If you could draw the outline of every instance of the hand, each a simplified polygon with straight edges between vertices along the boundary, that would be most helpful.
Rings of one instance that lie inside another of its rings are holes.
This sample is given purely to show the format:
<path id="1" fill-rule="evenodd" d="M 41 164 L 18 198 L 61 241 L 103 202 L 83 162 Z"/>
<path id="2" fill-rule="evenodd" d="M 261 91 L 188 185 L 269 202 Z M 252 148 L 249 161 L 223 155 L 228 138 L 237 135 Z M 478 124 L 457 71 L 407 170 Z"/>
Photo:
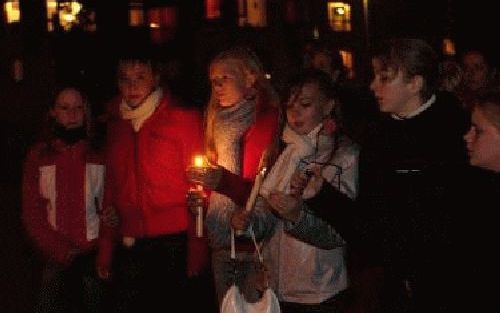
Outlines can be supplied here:
<path id="1" fill-rule="evenodd" d="M 296 171 L 292 176 L 290 182 L 290 194 L 297 197 L 301 196 L 308 183 L 310 175 L 309 176 L 306 172 L 300 171 Z"/>
<path id="2" fill-rule="evenodd" d="M 187 192 L 186 196 L 187 202 L 187 206 L 191 213 L 196 215 L 198 212 L 199 207 L 206 208 L 207 204 L 207 196 L 204 191 L 199 189 L 193 188 L 192 188 Z"/>
<path id="3" fill-rule="evenodd" d="M 111 206 L 110 206 L 103 210 L 101 217 L 102 220 L 105 225 L 111 228 L 117 228 L 120 222 L 120 220 L 115 208 Z"/>
<path id="4" fill-rule="evenodd" d="M 274 191 L 269 194 L 267 200 L 272 209 L 281 217 L 292 222 L 297 222 L 300 217 L 302 205 L 302 197 L 288 194 L 278 191 Z"/>
<path id="5" fill-rule="evenodd" d="M 207 167 L 196 167 L 192 166 L 188 167 L 186 171 L 187 175 L 189 181 L 193 183 L 199 184 L 212 190 L 216 189 L 220 181 L 222 175 L 223 169 L 221 166 L 211 165 Z"/>
<path id="6" fill-rule="evenodd" d="M 111 277 L 111 273 L 108 267 L 104 267 L 104 266 L 97 265 L 96 268 L 97 273 L 99 278 L 103 280 L 109 280 Z"/>
<path id="7" fill-rule="evenodd" d="M 247 229 L 250 223 L 251 215 L 251 211 L 247 211 L 246 209 L 237 209 L 233 211 L 231 218 L 231 225 L 235 230 L 244 231 Z"/>

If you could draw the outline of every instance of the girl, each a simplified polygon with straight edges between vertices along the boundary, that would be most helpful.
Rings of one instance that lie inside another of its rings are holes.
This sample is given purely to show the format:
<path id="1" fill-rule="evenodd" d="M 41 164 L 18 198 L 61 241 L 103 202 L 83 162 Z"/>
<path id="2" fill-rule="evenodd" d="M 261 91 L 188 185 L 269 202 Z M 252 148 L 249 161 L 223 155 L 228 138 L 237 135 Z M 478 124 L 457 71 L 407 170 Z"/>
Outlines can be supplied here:
<path id="1" fill-rule="evenodd" d="M 220 303 L 232 280 L 230 261 L 230 231 L 231 225 L 247 222 L 249 215 L 238 207 L 244 206 L 256 174 L 262 152 L 271 143 L 278 126 L 278 101 L 274 91 L 267 79 L 259 59 L 251 50 L 239 46 L 219 53 L 212 61 L 209 68 L 209 74 L 212 87 L 211 95 L 206 112 L 206 126 L 205 141 L 208 159 L 211 163 L 217 165 L 198 172 L 195 167 L 187 170 L 191 180 L 212 189 L 206 219 L 206 224 L 209 241 L 212 251 L 212 262 L 217 296 Z M 248 239 L 240 238 L 236 241 L 237 257 L 241 267 L 237 272 L 249 274 L 245 277 L 237 277 L 238 284 L 250 301 L 257 298 L 255 287 L 245 283 L 253 278 L 253 245 Z M 260 213 L 254 212 L 255 220 Z"/>
<path id="2" fill-rule="evenodd" d="M 112 263 L 115 271 L 113 278 L 116 295 L 114 310 L 121 312 L 151 311 L 167 303 L 171 305 L 180 304 L 186 295 L 187 275 L 195 275 L 202 271 L 209 257 L 204 255 L 207 250 L 203 239 L 195 238 L 192 219 L 187 210 L 184 195 L 189 186 L 184 170 L 191 161 L 192 156 L 202 150 L 202 123 L 198 112 L 180 107 L 160 85 L 159 67 L 146 50 L 123 56 L 118 64 L 118 86 L 120 91 L 119 116 L 108 122 L 107 174 L 104 204 L 104 211 L 116 210 L 120 223 L 119 227 L 103 227 L 99 249 L 98 269 L 100 277 L 108 280 Z M 117 237 L 117 249 L 111 249 Z"/>
<path id="3" fill-rule="evenodd" d="M 304 73 L 292 82 L 289 96 L 286 105 L 287 122 L 281 134 L 279 144 L 269 156 L 279 155 L 264 181 L 260 193 L 267 201 L 278 218 L 273 215 L 268 216 L 274 221 L 273 234 L 264 247 L 269 268 L 271 286 L 276 292 L 281 303 L 282 312 L 337 312 L 339 295 L 348 287 L 346 264 L 344 258 L 344 241 L 326 222 L 298 209 L 289 211 L 285 198 L 280 195 L 291 194 L 297 198 L 309 198 L 318 192 L 319 187 L 314 178 L 301 190 L 291 188 L 291 182 L 297 169 L 303 173 L 314 171 L 349 197 L 355 198 L 357 189 L 357 165 L 358 149 L 356 145 L 341 133 L 336 116 L 332 81 L 327 74 L 319 70 L 313 70 Z"/>
<path id="4" fill-rule="evenodd" d="M 459 217 L 456 229 L 458 254 L 462 256 L 463 247 L 473 247 L 475 253 L 466 253 L 459 260 L 455 272 L 462 271 L 461 280 L 466 286 L 485 286 L 489 281 L 492 273 L 496 273 L 499 260 L 494 251 L 497 245 L 498 229 L 497 206 L 500 189 L 500 92 L 496 90 L 482 95 L 472 109 L 471 122 L 471 127 L 464 137 L 467 147 L 469 158 L 469 162 L 474 168 L 473 174 L 463 179 L 455 179 L 460 188 L 450 196 L 451 201 L 457 201 L 449 205 Z M 460 306 L 470 310 L 483 311 L 495 303 L 494 291 L 486 288 L 463 288 L 458 287 L 452 292 L 454 301 L 457 296 L 467 301 L 460 301 Z"/>
<path id="5" fill-rule="evenodd" d="M 23 209 L 22 216 L 27 231 L 36 246 L 44 255 L 46 262 L 42 278 L 41 291 L 35 312 L 69 312 L 76 308 L 91 312 L 97 312 L 100 300 L 101 288 L 95 272 L 94 252 L 99 231 L 99 211 L 103 190 L 104 166 L 100 150 L 91 144 L 91 124 L 89 106 L 81 92 L 75 88 L 69 87 L 60 90 L 57 94 L 55 101 L 48 114 L 48 126 L 44 138 L 32 147 L 25 162 L 23 181 Z"/>

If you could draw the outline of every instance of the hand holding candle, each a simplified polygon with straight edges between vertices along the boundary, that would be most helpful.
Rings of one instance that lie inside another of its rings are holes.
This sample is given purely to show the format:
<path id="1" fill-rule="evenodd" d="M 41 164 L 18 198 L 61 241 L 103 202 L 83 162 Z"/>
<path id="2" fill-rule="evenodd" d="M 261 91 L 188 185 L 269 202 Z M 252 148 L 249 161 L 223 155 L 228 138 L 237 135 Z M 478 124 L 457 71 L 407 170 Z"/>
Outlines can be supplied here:
<path id="1" fill-rule="evenodd" d="M 204 203 L 203 199 L 204 195 L 203 190 L 203 186 L 197 183 L 194 188 L 195 189 L 190 189 L 189 194 L 190 198 L 194 199 L 194 204 L 196 211 L 195 213 L 196 217 L 196 236 L 200 238 L 203 237 L 203 203 Z M 206 167 L 207 169 L 208 162 L 206 162 L 206 157 L 202 155 L 196 155 L 193 159 L 193 167 L 203 172 Z"/>
<path id="2" fill-rule="evenodd" d="M 219 166 L 210 164 L 205 156 L 198 155 L 193 158 L 193 162 L 192 166 L 188 167 L 187 172 L 188 178 L 191 182 L 213 190 L 217 187 L 221 178 L 223 169 Z"/>

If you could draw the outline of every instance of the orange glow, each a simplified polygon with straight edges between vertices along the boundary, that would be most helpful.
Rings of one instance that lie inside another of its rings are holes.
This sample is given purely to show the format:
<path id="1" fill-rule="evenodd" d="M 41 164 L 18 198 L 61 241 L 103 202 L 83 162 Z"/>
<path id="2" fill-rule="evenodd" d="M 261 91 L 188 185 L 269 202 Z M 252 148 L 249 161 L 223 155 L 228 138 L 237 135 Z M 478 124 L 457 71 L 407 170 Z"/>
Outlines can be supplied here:
<path id="1" fill-rule="evenodd" d="M 442 44 L 442 50 L 444 55 L 452 56 L 456 54 L 455 45 L 453 41 L 449 38 L 444 38 Z"/>
<path id="2" fill-rule="evenodd" d="M 193 166 L 196 167 L 202 168 L 207 166 L 208 162 L 207 161 L 206 156 L 202 155 L 195 155 L 193 158 Z"/>
<path id="3" fill-rule="evenodd" d="M 207 19 L 215 19 L 220 18 L 221 14 L 220 9 L 220 0 L 205 0 L 206 16 Z"/>
<path id="4" fill-rule="evenodd" d="M 6 22 L 9 23 L 7 24 L 20 22 L 21 14 L 19 6 L 19 0 L 9 0 L 4 3 L 4 10 L 6 18 Z"/>
<path id="5" fill-rule="evenodd" d="M 330 26 L 333 31 L 351 31 L 352 27 L 351 26 L 351 5 L 347 3 L 341 2 L 328 2 L 327 5 L 328 18 Z"/>

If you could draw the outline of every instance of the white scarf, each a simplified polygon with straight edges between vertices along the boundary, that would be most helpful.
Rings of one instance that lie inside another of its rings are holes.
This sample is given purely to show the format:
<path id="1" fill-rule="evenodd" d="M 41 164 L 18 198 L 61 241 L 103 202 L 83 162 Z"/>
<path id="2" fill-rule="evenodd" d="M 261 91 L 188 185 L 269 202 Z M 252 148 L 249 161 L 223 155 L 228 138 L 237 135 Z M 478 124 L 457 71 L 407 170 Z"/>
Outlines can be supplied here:
<path id="1" fill-rule="evenodd" d="M 161 88 L 158 88 L 150 94 L 137 108 L 131 108 L 123 99 L 120 105 L 120 111 L 122 118 L 126 120 L 130 120 L 135 132 L 139 131 L 145 121 L 151 116 L 158 106 L 162 97 L 163 93 Z"/>
<path id="2" fill-rule="evenodd" d="M 322 124 L 320 124 L 307 135 L 299 135 L 287 125 L 283 131 L 282 138 L 287 145 L 276 161 L 263 183 L 260 190 L 260 194 L 267 198 L 271 191 L 281 191 L 286 193 L 290 193 L 290 181 L 292 176 L 297 169 L 304 170 L 315 166 L 309 163 L 313 161 L 324 163 L 329 161 L 333 147 L 333 140 L 331 136 L 318 134 L 322 128 Z M 318 191 L 311 188 L 312 182 L 304 189 L 303 198 L 307 198 L 312 196 Z"/>

